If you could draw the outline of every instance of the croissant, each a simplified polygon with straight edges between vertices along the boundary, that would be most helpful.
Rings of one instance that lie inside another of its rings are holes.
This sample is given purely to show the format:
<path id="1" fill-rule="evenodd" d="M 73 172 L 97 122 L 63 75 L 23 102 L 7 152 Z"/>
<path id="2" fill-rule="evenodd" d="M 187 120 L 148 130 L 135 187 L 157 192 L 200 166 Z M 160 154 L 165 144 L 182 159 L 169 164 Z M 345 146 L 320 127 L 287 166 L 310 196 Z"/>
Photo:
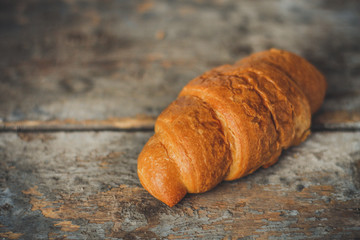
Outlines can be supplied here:
<path id="1" fill-rule="evenodd" d="M 272 49 L 267 51 L 256 53 L 232 65 L 225 65 L 215 68 L 192 80 L 183 89 L 176 100 L 169 105 L 158 117 L 155 126 L 155 133 L 149 140 L 138 157 L 138 176 L 143 187 L 155 197 L 171 207 L 178 203 L 187 193 L 199 193 L 207 191 L 213 188 L 223 180 L 229 181 L 234 180 L 249 174 L 261 167 L 267 168 L 277 162 L 282 150 L 301 143 L 310 134 L 311 114 L 318 110 L 323 101 L 327 85 L 324 77 L 317 69 L 304 59 L 292 53 L 282 50 Z"/>

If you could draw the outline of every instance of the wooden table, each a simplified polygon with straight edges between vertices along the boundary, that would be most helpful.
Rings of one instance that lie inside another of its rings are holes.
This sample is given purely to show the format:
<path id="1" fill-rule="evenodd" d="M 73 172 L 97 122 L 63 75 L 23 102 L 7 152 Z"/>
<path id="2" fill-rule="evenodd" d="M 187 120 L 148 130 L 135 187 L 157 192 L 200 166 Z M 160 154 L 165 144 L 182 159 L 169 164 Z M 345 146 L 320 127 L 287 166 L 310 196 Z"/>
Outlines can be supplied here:
<path id="1" fill-rule="evenodd" d="M 360 239 L 360 3 L 356 1 L 278 1 L 226 0 L 198 1 L 127 1 L 123 0 L 89 1 L 72 0 L 52 1 L 39 0 L 27 1 L 3 0 L 0 6 L 0 238 L 11 239 L 188 239 Z M 290 50 L 306 58 L 322 71 L 328 80 L 329 87 L 325 101 L 319 113 L 313 117 L 312 135 L 302 145 L 286 150 L 276 165 L 236 181 L 222 183 L 214 189 L 204 194 L 188 195 L 176 207 L 170 208 L 154 198 L 141 187 L 136 172 L 137 156 L 152 133 L 155 117 L 175 98 L 182 87 L 190 80 L 205 71 L 219 65 L 233 62 L 253 52 L 264 50 L 272 47 Z"/>

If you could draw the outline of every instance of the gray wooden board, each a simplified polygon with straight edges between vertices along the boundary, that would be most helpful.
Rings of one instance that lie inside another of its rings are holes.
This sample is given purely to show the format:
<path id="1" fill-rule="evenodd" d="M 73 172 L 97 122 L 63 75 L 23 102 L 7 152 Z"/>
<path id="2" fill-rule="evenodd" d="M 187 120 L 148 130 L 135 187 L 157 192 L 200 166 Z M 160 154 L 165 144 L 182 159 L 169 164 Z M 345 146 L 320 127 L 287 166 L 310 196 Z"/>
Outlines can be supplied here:
<path id="1" fill-rule="evenodd" d="M 353 239 L 360 236 L 360 132 L 325 132 L 312 134 L 306 142 L 283 153 L 278 163 L 267 169 L 261 169 L 249 176 L 235 181 L 222 183 L 214 189 L 204 194 L 189 195 L 172 209 L 154 198 L 141 187 L 136 172 L 136 158 L 142 147 L 153 132 L 84 132 L 80 133 L 0 133 L 0 237 L 12 239 L 99 239 L 175 238 L 232 239 L 242 238 L 247 239 L 259 238 L 282 239 Z"/>
<path id="2" fill-rule="evenodd" d="M 205 71 L 219 65 L 233 62 L 251 53 L 274 47 L 289 50 L 299 54 L 315 64 L 327 77 L 329 84 L 328 95 L 323 107 L 324 112 L 341 111 L 360 113 L 360 18 L 358 1 L 292 1 L 268 0 L 254 1 L 250 0 L 238 1 L 223 0 L 203 1 L 114 1 L 88 1 L 58 0 L 50 2 L 45 0 L 23 1 L 4 0 L 0 4 L 0 121 L 68 119 L 105 119 L 113 117 L 131 117 L 141 114 L 156 116 L 172 101 L 187 82 Z"/>

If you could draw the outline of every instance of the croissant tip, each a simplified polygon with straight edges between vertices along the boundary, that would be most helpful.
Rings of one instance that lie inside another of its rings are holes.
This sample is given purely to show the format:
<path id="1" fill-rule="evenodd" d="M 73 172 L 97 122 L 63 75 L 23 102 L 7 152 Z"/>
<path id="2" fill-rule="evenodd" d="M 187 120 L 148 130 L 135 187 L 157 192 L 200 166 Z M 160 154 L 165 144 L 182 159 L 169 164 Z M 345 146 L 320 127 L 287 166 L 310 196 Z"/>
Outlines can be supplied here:
<path id="1" fill-rule="evenodd" d="M 186 191 L 185 194 L 181 194 L 181 192 L 179 195 L 171 197 L 172 198 L 165 200 L 167 201 L 159 199 L 159 200 L 163 202 L 164 202 L 167 206 L 172 207 L 179 203 L 183 198 L 186 194 Z"/>
<path id="2" fill-rule="evenodd" d="M 145 189 L 149 192 L 157 199 L 166 204 L 167 206 L 172 207 L 174 206 L 182 200 L 187 193 L 187 191 L 185 187 L 177 182 L 178 181 L 171 182 L 167 181 L 167 185 L 163 183 L 159 183 L 152 185 L 148 186 L 142 182 L 141 182 Z M 152 179 L 156 181 L 155 182 L 160 179 Z M 158 187 L 158 186 L 162 186 L 163 187 Z"/>
<path id="3" fill-rule="evenodd" d="M 138 168 L 137 172 L 139 177 L 140 182 L 147 191 L 156 198 L 171 207 L 177 204 L 186 194 L 187 190 L 180 178 L 176 164 L 170 160 L 164 147 L 159 141 L 157 137 L 152 137 L 145 146 L 138 159 Z"/>
<path id="4" fill-rule="evenodd" d="M 178 203 L 183 199 L 187 192 L 185 187 L 182 187 L 176 184 L 175 186 L 171 184 L 167 187 L 163 188 L 157 188 L 153 186 L 147 186 L 144 182 L 140 181 L 144 188 L 152 195 L 157 199 L 166 204 L 167 206 L 172 207 L 176 205 Z"/>
<path id="5" fill-rule="evenodd" d="M 168 207 L 172 207 L 176 205 L 178 203 L 165 203 Z"/>

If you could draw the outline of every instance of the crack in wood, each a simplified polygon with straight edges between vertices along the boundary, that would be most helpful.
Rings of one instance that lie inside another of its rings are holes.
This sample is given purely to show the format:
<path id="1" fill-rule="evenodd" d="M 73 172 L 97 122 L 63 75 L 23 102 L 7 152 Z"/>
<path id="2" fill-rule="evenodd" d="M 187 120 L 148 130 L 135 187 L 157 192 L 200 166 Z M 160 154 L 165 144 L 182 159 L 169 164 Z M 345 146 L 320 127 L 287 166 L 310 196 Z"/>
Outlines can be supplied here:
<path id="1" fill-rule="evenodd" d="M 44 121 L 38 120 L 30 120 L 7 122 L 0 122 L 0 132 L 37 132 L 48 131 L 52 132 L 61 131 L 125 131 L 151 131 L 154 129 L 155 121 L 155 117 L 144 115 L 140 115 L 135 117 L 119 118 L 111 118 L 103 120 L 84 120 L 68 119 L 60 120 L 60 119 Z"/>
<path id="2" fill-rule="evenodd" d="M 92 119 L 87 120 L 65 119 L 45 120 L 47 121 L 35 120 L 12 121 L 4 122 L 0 122 L 0 132 L 70 132 L 93 131 L 121 131 L 128 132 L 141 131 L 145 132 L 154 130 L 154 126 L 156 121 L 156 117 L 145 115 L 139 115 L 134 117 L 118 118 L 110 118 L 102 120 Z M 332 111 L 334 112 L 320 112 L 313 117 L 313 121 L 311 129 L 313 132 L 334 131 L 360 131 L 360 112 Z"/>

